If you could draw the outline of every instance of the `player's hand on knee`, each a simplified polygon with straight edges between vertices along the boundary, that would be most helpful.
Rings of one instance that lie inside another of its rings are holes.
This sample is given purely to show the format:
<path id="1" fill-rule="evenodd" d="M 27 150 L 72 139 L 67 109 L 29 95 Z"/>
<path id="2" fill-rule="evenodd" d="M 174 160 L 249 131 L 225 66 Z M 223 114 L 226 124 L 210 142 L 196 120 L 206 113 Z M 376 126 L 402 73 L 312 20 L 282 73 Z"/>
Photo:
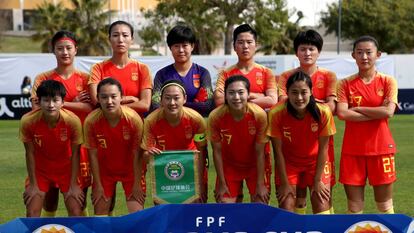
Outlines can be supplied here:
<path id="1" fill-rule="evenodd" d="M 37 185 L 29 185 L 24 192 L 23 195 L 24 204 L 27 205 L 31 202 L 34 197 L 38 195 L 40 198 L 44 197 L 45 193 L 41 191 L 40 190 Z"/>
<path id="2" fill-rule="evenodd" d="M 270 196 L 269 197 L 269 192 L 265 185 L 257 185 L 256 189 L 255 200 L 257 202 L 268 203 Z"/>
<path id="3" fill-rule="evenodd" d="M 128 196 L 127 200 L 136 200 L 137 202 L 143 206 L 145 202 L 146 195 L 144 191 L 142 189 L 140 185 L 135 182 L 132 188 L 132 193 Z"/>
<path id="4" fill-rule="evenodd" d="M 276 193 L 277 198 L 279 203 L 283 203 L 290 195 L 292 198 L 296 198 L 296 196 L 295 192 L 293 188 L 290 184 L 286 184 L 284 185 L 280 185 L 277 190 Z"/>
<path id="5" fill-rule="evenodd" d="M 230 192 L 226 184 L 223 184 L 219 185 L 219 186 L 217 190 L 216 189 L 215 196 L 216 200 L 220 203 L 222 202 L 222 198 L 223 198 L 225 194 L 230 195 Z"/>
<path id="6" fill-rule="evenodd" d="M 65 196 L 65 201 L 69 200 L 67 199 L 70 198 L 74 198 L 78 203 L 78 204 L 82 206 L 84 202 L 85 198 L 84 192 L 83 192 L 77 184 L 73 185 L 71 185 L 68 191 L 64 196 Z"/>
<path id="7" fill-rule="evenodd" d="M 329 185 L 324 184 L 322 181 L 315 181 L 314 184 L 313 189 L 312 187 L 311 195 L 315 194 L 322 203 L 327 202 L 329 201 L 330 197 L 330 189 Z"/>
<path id="8" fill-rule="evenodd" d="M 94 188 L 92 192 L 92 201 L 93 205 L 95 205 L 101 200 L 105 201 L 106 203 L 108 200 L 105 196 L 103 187 L 102 186 L 98 187 L 98 186 Z"/>

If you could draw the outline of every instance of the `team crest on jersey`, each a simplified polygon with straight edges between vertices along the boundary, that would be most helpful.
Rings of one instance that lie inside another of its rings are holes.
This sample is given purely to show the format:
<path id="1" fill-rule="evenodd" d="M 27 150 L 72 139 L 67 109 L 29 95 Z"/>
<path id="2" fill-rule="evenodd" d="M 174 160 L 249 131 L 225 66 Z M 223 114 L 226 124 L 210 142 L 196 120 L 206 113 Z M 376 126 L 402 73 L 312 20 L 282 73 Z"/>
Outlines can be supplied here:
<path id="1" fill-rule="evenodd" d="M 256 84 L 259 85 L 263 85 L 263 74 L 260 72 L 256 72 Z"/>
<path id="2" fill-rule="evenodd" d="M 124 125 L 122 129 L 123 139 L 125 140 L 129 140 L 131 135 L 130 134 L 130 130 L 125 126 Z"/>
<path id="3" fill-rule="evenodd" d="M 60 131 L 60 137 L 61 141 L 66 141 L 68 139 L 68 135 L 67 128 L 61 128 Z"/>
<path id="4" fill-rule="evenodd" d="M 137 81 L 138 79 L 138 73 L 133 72 L 132 74 L 131 72 L 131 80 L 133 81 Z"/>
<path id="5" fill-rule="evenodd" d="M 319 88 L 323 88 L 324 86 L 324 80 L 322 79 L 318 79 L 316 83 L 316 87 Z"/>
<path id="6" fill-rule="evenodd" d="M 382 97 L 383 95 L 384 97 L 384 89 L 378 89 L 377 91 L 377 95 Z"/>
<path id="7" fill-rule="evenodd" d="M 77 78 L 76 83 L 76 90 L 79 92 L 83 91 L 83 82 L 81 78 Z"/>
<path id="8" fill-rule="evenodd" d="M 256 133 L 256 129 L 254 121 L 248 121 L 248 130 L 250 135 L 255 135 Z"/>
<path id="9" fill-rule="evenodd" d="M 42 135 L 39 135 L 35 134 L 34 137 L 34 142 L 40 147 L 41 147 L 42 141 L 41 139 Z"/>
<path id="10" fill-rule="evenodd" d="M 311 123 L 311 131 L 314 132 L 318 131 L 318 123 Z"/>
<path id="11" fill-rule="evenodd" d="M 192 128 L 191 125 L 186 125 L 184 129 L 185 133 L 186 140 L 187 139 L 191 139 L 193 136 Z"/>
<path id="12" fill-rule="evenodd" d="M 195 88 L 199 88 L 200 86 L 200 75 L 198 74 L 193 74 L 193 84 Z"/>

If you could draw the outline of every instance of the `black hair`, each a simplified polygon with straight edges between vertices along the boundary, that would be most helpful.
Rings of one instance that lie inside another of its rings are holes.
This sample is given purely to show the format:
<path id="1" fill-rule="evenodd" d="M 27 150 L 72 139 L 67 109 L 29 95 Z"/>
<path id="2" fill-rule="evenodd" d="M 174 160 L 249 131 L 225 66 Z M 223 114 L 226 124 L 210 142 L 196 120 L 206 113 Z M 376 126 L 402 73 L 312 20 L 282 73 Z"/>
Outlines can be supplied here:
<path id="1" fill-rule="evenodd" d="M 117 25 L 125 25 L 129 27 L 130 29 L 131 36 L 133 39 L 134 30 L 133 26 L 129 23 L 125 21 L 119 20 L 114 22 L 109 26 L 108 33 L 109 38 L 111 35 L 112 29 Z"/>
<path id="2" fill-rule="evenodd" d="M 224 92 L 225 94 L 230 84 L 234 83 L 235 82 L 240 81 L 245 84 L 244 85 L 247 90 L 248 94 L 250 93 L 250 83 L 248 79 L 245 76 L 241 75 L 233 75 L 226 79 L 224 87 Z M 227 100 L 225 97 L 225 104 L 227 104 Z"/>
<path id="3" fill-rule="evenodd" d="M 311 29 L 310 30 L 304 31 L 299 32 L 295 38 L 294 41 L 294 46 L 295 54 L 297 51 L 299 46 L 303 44 L 316 46 L 319 52 L 323 51 L 322 50 L 323 44 L 323 40 L 322 36 L 316 31 Z"/>
<path id="4" fill-rule="evenodd" d="M 233 34 L 233 47 L 236 43 L 236 42 L 238 35 L 242 33 L 247 32 L 251 33 L 253 36 L 255 41 L 257 41 L 257 34 L 256 30 L 252 28 L 249 24 L 242 24 L 240 25 L 234 29 Z"/>
<path id="5" fill-rule="evenodd" d="M 353 44 L 353 51 L 354 51 L 358 43 L 365 42 L 370 42 L 374 43 L 374 44 L 379 51 L 379 44 L 377 40 L 373 37 L 368 35 L 363 35 L 365 36 L 362 36 L 355 40 Z"/>
<path id="6" fill-rule="evenodd" d="M 97 95 L 99 95 L 99 92 L 102 87 L 102 86 L 107 85 L 113 85 L 117 86 L 121 94 L 122 97 L 123 93 L 122 87 L 119 81 L 111 77 L 108 78 L 106 78 L 100 81 L 97 86 Z"/>
<path id="7" fill-rule="evenodd" d="M 187 26 L 183 25 L 177 25 L 170 30 L 167 36 L 167 41 L 168 47 L 170 47 L 175 44 L 187 42 L 191 44 L 195 44 L 196 40 L 196 38 L 191 28 Z"/>
<path id="8" fill-rule="evenodd" d="M 77 43 L 78 43 L 76 37 L 72 32 L 64 30 L 59 30 L 61 31 L 56 32 L 52 38 L 51 42 L 52 50 L 53 51 L 54 51 L 56 43 L 62 38 L 69 38 L 75 42 L 75 47 Z"/>
<path id="9" fill-rule="evenodd" d="M 289 92 L 289 88 L 296 82 L 303 81 L 306 83 L 310 90 L 312 90 L 312 81 L 309 75 L 302 71 L 297 71 L 290 76 L 286 84 L 286 88 Z M 310 98 L 308 105 L 307 104 L 306 109 L 311 115 L 315 121 L 320 122 L 320 111 L 316 103 L 315 99 L 313 95 L 311 95 Z M 298 114 L 296 109 L 292 106 L 289 100 L 287 102 L 287 109 L 290 114 L 296 118 L 298 118 Z"/>
<path id="10" fill-rule="evenodd" d="M 164 91 L 167 86 L 176 85 L 174 86 L 179 86 L 179 87 L 181 90 L 183 94 L 183 96 L 186 96 L 186 93 L 185 88 L 183 82 L 182 82 L 178 80 L 170 79 L 172 80 L 168 80 L 163 83 L 161 89 L 161 98 L 162 98 Z"/>
<path id="11" fill-rule="evenodd" d="M 62 99 L 63 100 L 66 95 L 66 90 L 64 86 L 61 82 L 54 80 L 45 80 L 41 82 L 36 91 L 36 95 L 40 101 L 42 97 L 51 97 L 60 96 Z"/>
<path id="12" fill-rule="evenodd" d="M 24 76 L 21 86 L 21 89 L 25 87 L 27 86 L 25 85 L 30 85 L 31 83 L 31 78 L 28 76 Z"/>

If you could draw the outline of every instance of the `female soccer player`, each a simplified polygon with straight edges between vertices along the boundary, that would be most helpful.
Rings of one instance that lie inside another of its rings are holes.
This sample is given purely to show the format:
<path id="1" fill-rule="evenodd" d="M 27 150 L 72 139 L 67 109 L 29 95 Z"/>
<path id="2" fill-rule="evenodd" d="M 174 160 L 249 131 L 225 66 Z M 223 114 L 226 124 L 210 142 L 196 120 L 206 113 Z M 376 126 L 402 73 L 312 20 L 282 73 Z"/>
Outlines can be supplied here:
<path id="1" fill-rule="evenodd" d="M 82 132 L 81 123 L 78 117 L 71 112 L 63 108 L 66 92 L 65 88 L 60 82 L 53 80 L 46 80 L 39 85 L 36 93 L 38 98 L 39 108 L 24 115 L 21 120 L 20 133 L 20 139 L 24 144 L 26 155 L 26 162 L 29 182 L 26 184 L 26 188 L 23 196 L 26 207 L 26 217 L 39 217 L 45 199 L 45 195 L 51 187 L 58 187 L 64 196 L 66 206 L 69 216 L 80 216 L 82 212 L 82 206 L 85 198 L 84 194 L 78 185 L 77 178 L 79 167 L 79 149 L 82 142 Z"/>
<path id="2" fill-rule="evenodd" d="M 388 118 L 392 117 L 395 111 L 397 103 L 397 85 L 394 78 L 377 72 L 375 62 L 381 56 L 376 39 L 370 36 L 363 36 L 354 41 L 352 56 L 355 60 L 358 67 L 358 73 L 340 81 L 338 87 L 338 98 L 337 111 L 338 117 L 346 122 L 342 150 L 340 169 L 340 181 L 344 186 L 348 201 L 348 213 L 362 213 L 364 206 L 364 190 L 367 178 L 373 187 L 375 200 L 378 211 L 382 213 L 394 213 L 392 197 L 393 182 L 396 181 L 394 155 L 396 151 L 396 146 L 391 134 L 388 124 Z"/>
<path id="3" fill-rule="evenodd" d="M 78 116 L 83 124 L 88 113 L 92 110 L 92 106 L 90 103 L 90 97 L 87 84 L 88 80 L 88 74 L 78 70 L 74 66 L 74 61 L 77 50 L 77 40 L 72 32 L 62 30 L 57 32 L 51 39 L 52 50 L 55 55 L 57 63 L 57 67 L 54 69 L 37 75 L 35 79 L 31 95 L 32 105 L 33 109 L 39 108 L 36 92 L 39 85 L 45 80 L 55 80 L 60 82 L 64 85 L 66 92 L 64 100 L 63 108 L 70 110 Z M 88 188 L 91 184 L 91 180 L 89 162 L 86 148 L 81 145 L 80 156 L 80 162 L 79 181 L 81 186 L 86 196 Z M 47 193 L 46 196 L 42 213 L 42 216 L 51 217 L 55 216 L 58 204 L 59 191 L 57 187 L 51 187 Z M 86 199 L 83 205 L 84 211 L 83 215 L 88 216 L 86 206 Z"/>
<path id="4" fill-rule="evenodd" d="M 253 61 L 257 46 L 257 32 L 248 24 L 242 24 L 235 29 L 233 33 L 233 46 L 238 58 L 238 63 L 224 70 L 218 75 L 215 92 L 214 93 L 214 100 L 217 107 L 225 102 L 224 86 L 226 79 L 233 75 L 243 75 L 250 81 L 250 93 L 247 101 L 257 104 L 264 109 L 269 109 L 277 103 L 277 90 L 275 77 L 270 69 L 258 64 Z M 270 182 L 272 170 L 271 166 L 270 147 L 268 143 L 265 148 L 265 179 Z M 239 202 L 242 198 L 242 194 L 239 199 Z M 240 191 L 242 193 L 242 186 Z"/>
<path id="5" fill-rule="evenodd" d="M 329 214 L 330 204 L 329 205 L 330 193 L 330 171 L 324 168 L 328 160 L 328 147 L 329 137 L 333 135 L 336 131 L 332 114 L 328 106 L 317 103 L 312 94 L 312 82 L 310 77 L 302 71 L 298 71 L 290 76 L 286 85 L 288 93 L 288 99 L 280 103 L 270 110 L 269 115 L 269 121 L 268 134 L 271 138 L 272 144 L 274 149 L 276 169 L 277 172 L 275 178 L 277 197 L 280 207 L 290 211 L 294 211 L 296 195 L 296 188 L 299 183 L 305 184 L 311 191 L 311 200 L 313 213 L 322 214 Z"/>
<path id="6" fill-rule="evenodd" d="M 89 79 L 89 86 L 93 105 L 97 103 L 97 86 L 100 81 L 106 78 L 111 77 L 117 80 L 121 83 L 123 90 L 123 95 L 121 104 L 132 108 L 140 114 L 148 111 L 151 103 L 151 91 L 152 85 L 150 72 L 148 66 L 129 57 L 128 50 L 132 44 L 134 39 L 133 34 L 134 30 L 131 24 L 124 21 L 116 21 L 109 26 L 109 39 L 112 49 L 112 57 L 109 59 L 91 66 L 91 75 Z"/>
<path id="7" fill-rule="evenodd" d="M 336 104 L 335 100 L 336 98 L 336 77 L 335 73 L 320 67 L 316 63 L 322 49 L 323 43 L 323 39 L 319 33 L 313 30 L 306 30 L 298 33 L 294 40 L 294 49 L 297 57 L 300 63 L 299 67 L 286 71 L 280 75 L 278 80 L 279 102 L 284 101 L 288 98 L 286 87 L 286 83 L 289 77 L 294 73 L 301 70 L 311 77 L 313 86 L 312 93 L 317 102 L 327 104 L 333 113 L 335 112 Z M 306 201 L 307 189 L 302 184 L 298 184 L 297 188 L 295 213 L 306 214 Z M 329 144 L 329 152 L 328 150 L 329 161 L 326 168 L 331 170 L 331 189 L 335 185 L 334 146 L 333 137 L 331 137 Z M 332 200 L 330 198 L 331 208 L 331 213 L 333 213 Z"/>
<path id="8" fill-rule="evenodd" d="M 154 109 L 159 107 L 160 103 L 160 92 L 162 84 L 166 81 L 171 80 L 178 80 L 183 83 L 187 94 L 187 99 L 185 106 L 195 110 L 206 118 L 214 106 L 211 79 L 209 71 L 203 67 L 191 61 L 191 56 L 196 40 L 194 33 L 188 26 L 178 25 L 171 29 L 167 36 L 167 43 L 174 59 L 174 63 L 163 68 L 156 73 L 154 80 L 154 86 L 152 100 L 152 106 Z"/>
<path id="9" fill-rule="evenodd" d="M 169 80 L 178 80 L 183 83 L 187 95 L 187 99 L 184 106 L 194 109 L 203 116 L 206 118 L 214 107 L 211 79 L 209 71 L 203 67 L 191 61 L 191 56 L 196 40 L 195 36 L 191 28 L 183 25 L 177 25 L 171 29 L 167 36 L 167 43 L 174 59 L 174 63 L 163 68 L 156 73 L 154 80 L 154 86 L 152 100 L 152 108 L 155 109 L 159 107 L 160 103 L 160 92 L 162 84 Z M 205 163 L 203 176 L 204 190 L 207 192 L 208 188 L 208 158 L 202 158 Z M 207 193 L 203 194 L 203 200 L 207 201 Z M 207 156 L 208 154 L 206 150 L 203 154 Z"/>
<path id="10" fill-rule="evenodd" d="M 267 119 L 266 112 L 256 104 L 248 103 L 250 84 L 246 77 L 239 75 L 235 75 L 228 78 L 225 82 L 225 104 L 218 107 L 211 113 L 208 120 L 209 138 L 212 142 L 214 161 L 217 174 L 216 187 L 215 193 L 217 202 L 228 203 L 235 203 L 241 187 L 244 181 L 246 181 L 252 202 L 257 202 L 268 203 L 269 197 L 270 183 L 265 183 L 264 170 L 264 151 L 265 143 L 269 141 L 266 135 Z"/>
<path id="11" fill-rule="evenodd" d="M 205 158 L 203 154 L 206 151 L 207 143 L 205 136 L 206 130 L 206 124 L 202 116 L 194 110 L 184 106 L 187 98 L 186 92 L 183 84 L 177 80 L 169 80 L 162 85 L 161 90 L 161 106 L 146 117 L 144 124 L 144 133 L 141 147 L 144 151 L 144 157 L 147 158 L 158 154 L 165 150 L 198 150 L 201 158 Z M 205 193 L 204 186 L 200 186 L 201 194 Z M 200 158 L 199 168 L 202 168 L 204 163 Z M 199 169 L 200 173 L 199 176 L 201 180 L 203 170 Z M 199 200 L 204 203 L 207 200 Z"/>
<path id="12" fill-rule="evenodd" d="M 142 168 L 140 158 L 140 151 L 139 144 L 142 138 L 143 123 L 140 116 L 132 109 L 126 106 L 121 105 L 122 97 L 122 88 L 120 82 L 112 78 L 108 78 L 101 81 L 97 87 L 99 108 L 90 113 L 86 119 L 84 125 L 85 145 L 89 150 L 90 161 L 93 177 L 92 204 L 93 202 L 95 216 L 108 216 L 110 209 L 117 182 L 121 182 L 123 186 L 126 198 L 126 204 L 129 212 L 135 212 L 143 209 L 145 198 L 145 194 L 142 186 L 140 177 Z"/>

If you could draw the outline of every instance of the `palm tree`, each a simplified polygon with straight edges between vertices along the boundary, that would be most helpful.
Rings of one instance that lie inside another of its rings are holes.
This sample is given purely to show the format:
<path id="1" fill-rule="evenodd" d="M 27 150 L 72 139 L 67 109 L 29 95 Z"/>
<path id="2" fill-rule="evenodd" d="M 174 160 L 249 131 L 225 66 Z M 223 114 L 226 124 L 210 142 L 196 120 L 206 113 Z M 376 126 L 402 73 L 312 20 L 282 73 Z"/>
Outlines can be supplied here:
<path id="1" fill-rule="evenodd" d="M 64 29 L 69 30 L 68 20 L 66 19 L 68 12 L 63 6 L 61 2 L 56 5 L 52 3 L 44 2 L 37 7 L 38 13 L 34 22 L 34 30 L 37 32 L 31 37 L 35 41 L 41 41 L 41 52 L 45 53 L 50 52 L 50 43 L 51 39 L 56 32 Z"/>
<path id="2" fill-rule="evenodd" d="M 71 0 L 73 7 L 72 9 L 65 9 L 60 1 L 58 4 L 44 2 L 37 7 L 38 15 L 35 21 L 34 29 L 38 32 L 31 38 L 36 41 L 42 41 L 42 52 L 49 52 L 49 45 L 52 37 L 58 30 L 68 30 L 74 32 L 78 40 L 78 54 L 83 55 L 98 56 L 107 55 L 109 50 L 109 44 L 106 32 L 107 27 L 106 23 L 110 12 L 103 12 L 103 9 L 106 3 L 106 0 Z"/>
<path id="3" fill-rule="evenodd" d="M 109 17 L 110 11 L 103 12 L 104 7 L 107 1 L 105 0 L 71 0 L 75 10 L 71 11 L 70 17 L 72 20 L 71 29 L 76 35 L 79 39 L 78 55 L 89 55 L 93 56 L 106 55 L 109 53 L 110 49 L 108 40 L 107 29 L 108 28 L 106 23 Z"/>

